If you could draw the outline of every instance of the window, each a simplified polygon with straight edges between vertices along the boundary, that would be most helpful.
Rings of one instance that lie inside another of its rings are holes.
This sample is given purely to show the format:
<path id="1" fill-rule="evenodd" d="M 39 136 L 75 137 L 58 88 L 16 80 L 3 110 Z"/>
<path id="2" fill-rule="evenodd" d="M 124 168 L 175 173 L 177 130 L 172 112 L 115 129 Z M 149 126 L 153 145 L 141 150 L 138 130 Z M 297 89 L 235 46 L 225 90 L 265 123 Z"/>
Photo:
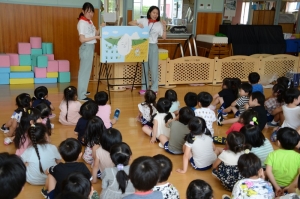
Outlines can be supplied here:
<path id="1" fill-rule="evenodd" d="M 243 2 L 242 6 L 242 10 L 241 15 L 240 24 L 247 24 L 248 20 L 249 9 L 250 3 L 248 2 Z"/>

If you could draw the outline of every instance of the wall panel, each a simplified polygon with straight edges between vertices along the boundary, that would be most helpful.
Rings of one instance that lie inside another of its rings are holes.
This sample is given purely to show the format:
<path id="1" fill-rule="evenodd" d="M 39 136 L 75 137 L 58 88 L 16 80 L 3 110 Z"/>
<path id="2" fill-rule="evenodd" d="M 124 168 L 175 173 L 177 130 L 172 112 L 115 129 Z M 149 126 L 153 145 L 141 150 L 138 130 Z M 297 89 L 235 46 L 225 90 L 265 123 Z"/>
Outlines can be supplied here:
<path id="1" fill-rule="evenodd" d="M 197 15 L 196 36 L 198 34 L 214 34 L 219 31 L 219 26 L 222 22 L 222 13 L 202 13 L 198 12 Z"/>
<path id="2" fill-rule="evenodd" d="M 18 42 L 29 42 L 30 36 L 35 36 L 42 37 L 42 41 L 47 42 L 53 42 L 55 59 L 65 59 L 70 61 L 71 74 L 72 78 L 77 78 L 79 65 L 78 49 L 80 45 L 77 29 L 77 18 L 82 9 L 78 8 L 56 7 L 13 4 L 0 3 L 0 53 L 17 53 L 18 51 L 17 46 Z M 98 29 L 98 11 L 96 8 L 95 13 L 93 18 L 93 22 Z M 100 49 L 98 40 L 95 50 L 98 54 Z"/>

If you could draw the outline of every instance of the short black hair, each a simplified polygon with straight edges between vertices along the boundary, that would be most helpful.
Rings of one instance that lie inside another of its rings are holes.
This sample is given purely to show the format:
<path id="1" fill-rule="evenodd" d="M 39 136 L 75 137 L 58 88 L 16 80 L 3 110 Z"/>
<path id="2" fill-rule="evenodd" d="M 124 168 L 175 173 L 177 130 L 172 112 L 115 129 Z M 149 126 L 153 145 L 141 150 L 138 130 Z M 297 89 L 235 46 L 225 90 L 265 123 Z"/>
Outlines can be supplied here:
<path id="1" fill-rule="evenodd" d="M 239 87 L 239 89 L 245 90 L 244 91 L 246 94 L 247 92 L 249 97 L 252 92 L 252 85 L 248 83 L 241 83 Z"/>
<path id="2" fill-rule="evenodd" d="M 9 154 L 5 152 L 0 154 L 0 191 L 1 195 L 0 198 L 7 199 L 11 199 L 16 198 L 21 191 L 23 187 L 26 182 L 26 167 L 21 158 L 14 154 Z"/>
<path id="3" fill-rule="evenodd" d="M 34 91 L 34 94 L 37 99 L 44 99 L 46 95 L 47 96 L 48 95 L 48 91 L 47 87 L 43 86 L 41 86 L 37 87 Z"/>
<path id="4" fill-rule="evenodd" d="M 212 188 L 208 183 L 203 180 L 199 179 L 197 179 L 192 181 L 191 181 L 187 188 L 186 193 L 186 198 L 189 199 L 212 199 L 213 197 L 213 192 Z"/>
<path id="5" fill-rule="evenodd" d="M 156 108 L 159 113 L 168 113 L 172 105 L 172 102 L 166 98 L 159 98 L 158 102 L 157 100 Z"/>
<path id="6" fill-rule="evenodd" d="M 186 105 L 186 106 L 190 107 L 194 107 L 197 106 L 197 94 L 193 92 L 188 92 L 184 97 L 184 101 Z"/>
<path id="7" fill-rule="evenodd" d="M 300 95 L 300 93 L 298 89 L 296 88 L 290 88 L 288 89 L 287 89 L 284 96 L 284 100 L 286 104 L 288 104 L 293 103 L 294 99 L 297 99 Z"/>
<path id="8" fill-rule="evenodd" d="M 234 131 L 233 131 L 227 135 L 227 139 L 226 139 L 229 150 L 230 150 L 235 153 L 237 153 L 249 148 L 252 148 L 245 144 L 245 136 L 241 133 Z"/>
<path id="9" fill-rule="evenodd" d="M 154 156 L 153 157 L 156 161 L 158 164 L 160 168 L 160 175 L 158 183 L 159 181 L 159 183 L 167 181 L 170 175 L 173 168 L 173 167 L 172 163 L 170 159 L 164 155 L 160 154 Z"/>
<path id="10" fill-rule="evenodd" d="M 159 10 L 158 11 L 158 16 L 156 20 L 156 21 L 160 21 L 160 9 L 156 6 L 152 6 L 148 9 L 147 14 L 147 19 L 151 19 L 150 13 L 155 9 Z"/>
<path id="11" fill-rule="evenodd" d="M 67 178 L 62 182 L 62 188 L 63 192 L 73 192 L 78 193 L 86 197 L 88 197 L 90 194 L 92 185 L 89 179 L 89 176 L 85 176 L 83 173 L 79 172 L 74 172 L 70 174 L 69 174 Z"/>
<path id="12" fill-rule="evenodd" d="M 176 91 L 172 90 L 173 89 L 168 89 L 165 93 L 165 98 L 171 101 L 172 102 L 178 101 L 177 100 L 177 95 Z"/>
<path id="13" fill-rule="evenodd" d="M 91 100 L 90 100 L 88 101 L 87 101 L 83 104 L 81 105 L 80 110 L 79 112 L 82 117 L 87 120 L 89 120 L 93 118 L 97 113 L 98 112 L 98 108 L 99 108 L 97 103 L 95 101 Z"/>
<path id="14" fill-rule="evenodd" d="M 259 127 L 259 126 L 248 124 L 247 124 L 240 129 L 240 133 L 242 133 L 245 137 L 245 142 L 253 147 L 259 147 L 263 145 L 266 139 L 261 130 Z"/>
<path id="15" fill-rule="evenodd" d="M 277 140 L 279 141 L 282 148 L 288 150 L 293 150 L 297 145 L 299 141 L 299 135 L 297 131 L 289 127 L 283 127 L 285 128 L 280 128 L 277 132 Z"/>
<path id="16" fill-rule="evenodd" d="M 122 136 L 119 130 L 118 130 L 114 128 L 110 128 L 103 132 L 102 133 L 100 140 L 101 147 L 105 150 L 109 152 L 112 146 L 115 144 L 122 142 Z"/>
<path id="17" fill-rule="evenodd" d="M 139 190 L 140 191 L 147 191 L 152 190 L 152 189 L 157 183 L 159 179 L 160 173 L 160 168 L 154 158 L 147 156 L 140 156 L 133 161 L 130 167 L 129 173 L 129 177 L 135 189 Z"/>
<path id="18" fill-rule="evenodd" d="M 285 77 L 279 77 L 277 80 L 277 84 L 279 84 L 285 87 L 285 89 L 289 88 L 290 84 L 289 86 L 290 82 L 289 78 Z"/>
<path id="19" fill-rule="evenodd" d="M 251 84 L 257 84 L 258 83 L 260 79 L 260 75 L 256 72 L 252 72 L 248 75 L 248 79 Z"/>
<path id="20" fill-rule="evenodd" d="M 179 122 L 180 122 L 185 125 L 187 125 L 192 118 L 195 117 L 195 114 L 193 110 L 189 107 L 184 107 L 180 109 L 179 112 L 179 120 L 178 118 Z"/>
<path id="21" fill-rule="evenodd" d="M 59 150 L 60 155 L 61 155 L 65 162 L 72 162 L 77 160 L 80 153 L 81 153 L 82 147 L 81 143 L 76 139 L 74 138 L 67 138 L 67 139 L 61 142 L 58 148 Z"/>
<path id="22" fill-rule="evenodd" d="M 211 103 L 213 99 L 211 94 L 207 92 L 200 92 L 197 97 L 198 102 L 200 102 L 202 107 L 208 107 Z"/>
<path id="23" fill-rule="evenodd" d="M 104 104 L 105 106 L 108 100 L 108 95 L 106 92 L 102 91 L 99 91 L 101 92 L 97 92 L 94 96 L 94 99 L 97 104 L 103 106 Z"/>
<path id="24" fill-rule="evenodd" d="M 252 101 L 253 100 L 257 99 L 258 104 L 261 104 L 259 105 L 264 106 L 265 100 L 265 98 L 264 94 L 260 93 L 262 92 L 257 91 L 252 93 L 251 92 L 250 97 L 252 97 Z"/>
<path id="25" fill-rule="evenodd" d="M 261 168 L 261 162 L 259 158 L 253 153 L 247 153 L 249 154 L 244 154 L 239 157 L 238 162 L 238 167 L 239 171 L 243 177 L 248 178 L 259 175 L 258 174 L 258 172 Z"/>

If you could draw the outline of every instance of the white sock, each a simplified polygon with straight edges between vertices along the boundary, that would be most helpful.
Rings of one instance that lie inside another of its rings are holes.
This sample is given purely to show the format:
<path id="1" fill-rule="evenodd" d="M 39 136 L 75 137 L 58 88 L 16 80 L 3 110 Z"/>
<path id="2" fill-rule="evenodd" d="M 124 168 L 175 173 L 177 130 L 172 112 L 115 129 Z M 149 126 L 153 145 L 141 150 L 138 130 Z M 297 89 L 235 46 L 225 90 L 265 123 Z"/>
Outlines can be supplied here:
<path id="1" fill-rule="evenodd" d="M 277 122 L 273 120 L 272 121 L 271 123 L 273 124 L 277 124 Z"/>

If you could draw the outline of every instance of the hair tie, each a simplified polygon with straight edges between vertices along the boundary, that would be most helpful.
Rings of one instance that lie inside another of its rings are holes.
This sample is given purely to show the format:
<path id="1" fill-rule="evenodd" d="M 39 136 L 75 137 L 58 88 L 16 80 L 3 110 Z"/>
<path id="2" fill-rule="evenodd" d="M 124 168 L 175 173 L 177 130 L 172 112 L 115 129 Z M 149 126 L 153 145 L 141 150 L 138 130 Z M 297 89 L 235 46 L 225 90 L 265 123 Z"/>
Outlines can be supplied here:
<path id="1" fill-rule="evenodd" d="M 35 128 L 35 125 L 33 124 L 32 123 L 31 127 Z"/>
<path id="2" fill-rule="evenodd" d="M 26 112 L 26 108 L 23 108 L 24 112 Z"/>
<path id="3" fill-rule="evenodd" d="M 71 90 L 71 87 L 67 88 L 70 90 Z"/>
<path id="4" fill-rule="evenodd" d="M 118 164 L 117 167 L 118 171 L 124 170 L 124 165 L 122 164 Z"/>
<path id="5" fill-rule="evenodd" d="M 253 117 L 252 120 L 254 123 L 258 125 L 257 117 Z M 254 125 L 254 124 L 253 123 L 253 125 Z"/>
<path id="6" fill-rule="evenodd" d="M 45 98 L 42 97 L 41 99 L 43 100 Z"/>
<path id="7" fill-rule="evenodd" d="M 30 114 L 31 112 L 30 108 L 27 112 Z"/>
<path id="8" fill-rule="evenodd" d="M 249 122 L 250 125 L 254 125 L 254 122 L 252 121 Z"/>
<path id="9" fill-rule="evenodd" d="M 248 150 L 247 148 L 244 152 L 245 154 L 249 154 L 250 152 L 249 148 Z"/>

